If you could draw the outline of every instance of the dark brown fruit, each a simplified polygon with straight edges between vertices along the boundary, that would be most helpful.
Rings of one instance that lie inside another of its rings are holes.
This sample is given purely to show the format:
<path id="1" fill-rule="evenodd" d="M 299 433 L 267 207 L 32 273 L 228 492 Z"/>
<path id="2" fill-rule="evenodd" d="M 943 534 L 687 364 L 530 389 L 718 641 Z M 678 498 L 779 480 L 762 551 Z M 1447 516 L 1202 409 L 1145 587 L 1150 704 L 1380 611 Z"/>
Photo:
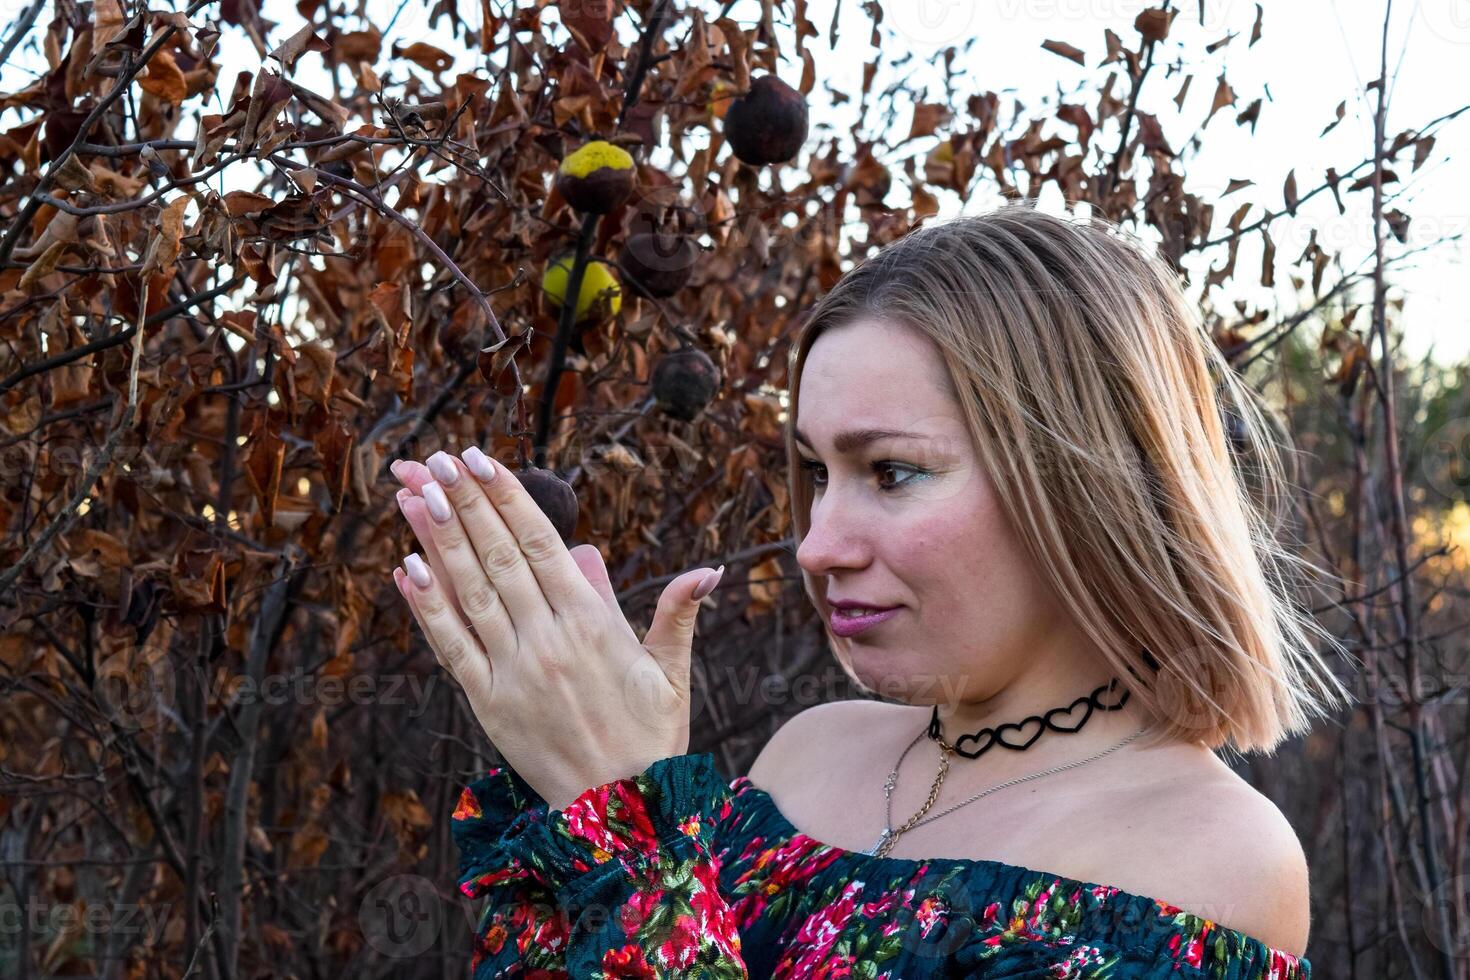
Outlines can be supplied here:
<path id="1" fill-rule="evenodd" d="M 540 509 L 548 518 L 563 541 L 568 541 L 575 532 L 578 523 L 579 505 L 574 489 L 550 470 L 533 466 L 516 471 L 515 475 Z"/>
<path id="2" fill-rule="evenodd" d="M 720 386 L 720 372 L 709 356 L 697 348 L 687 347 L 666 355 L 654 366 L 651 381 L 651 388 L 659 408 L 672 417 L 692 422 L 713 399 Z"/>
<path id="3" fill-rule="evenodd" d="M 736 156 L 744 162 L 755 166 L 787 162 L 797 155 L 806 139 L 808 131 L 808 107 L 802 94 L 773 75 L 763 75 L 752 83 L 749 93 L 733 101 L 724 118 L 725 136 Z"/>
<path id="4" fill-rule="evenodd" d="M 619 207 L 630 195 L 635 188 L 636 170 L 634 159 L 623 148 L 605 141 L 592 141 L 566 157 L 559 167 L 556 178 L 556 187 L 561 196 L 576 210 L 586 213 L 607 214 Z"/>
<path id="5" fill-rule="evenodd" d="M 629 237 L 620 251 L 617 264 L 626 285 L 636 293 L 651 298 L 666 298 L 676 293 L 688 283 L 698 254 L 698 247 L 689 236 L 671 233 L 640 233 Z"/>

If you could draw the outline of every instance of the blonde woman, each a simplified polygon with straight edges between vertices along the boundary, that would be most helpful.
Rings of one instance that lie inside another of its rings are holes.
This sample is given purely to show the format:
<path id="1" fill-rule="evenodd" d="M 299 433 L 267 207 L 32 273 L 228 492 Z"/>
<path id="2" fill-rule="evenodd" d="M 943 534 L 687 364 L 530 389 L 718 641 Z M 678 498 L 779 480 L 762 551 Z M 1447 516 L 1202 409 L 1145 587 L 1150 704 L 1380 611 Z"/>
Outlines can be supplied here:
<path id="1" fill-rule="evenodd" d="M 1210 344 L 1170 270 L 1145 246 L 1104 222 L 1057 218 L 1022 203 L 916 230 L 850 270 L 814 308 L 792 352 L 788 444 L 797 560 L 843 670 L 880 699 L 826 703 L 797 714 L 768 742 L 748 774 L 727 781 L 708 753 L 688 753 L 689 660 L 697 608 L 719 573 L 695 569 L 669 584 L 641 642 L 622 615 L 595 547 L 565 548 L 514 478 L 478 450 L 397 464 L 402 508 L 428 556 L 410 555 L 394 577 L 441 662 L 456 676 L 506 765 L 467 786 L 453 815 L 464 895 L 488 898 L 473 949 L 474 976 L 939 977 L 1308 980 L 1308 872 L 1298 838 L 1275 806 L 1232 772 L 1216 750 L 1268 752 L 1348 696 L 1314 649 L 1326 634 L 1289 602 L 1295 559 L 1273 536 L 1286 487 L 1263 411 Z M 1260 451 L 1262 488 L 1250 488 L 1222 418 L 1231 412 Z"/>

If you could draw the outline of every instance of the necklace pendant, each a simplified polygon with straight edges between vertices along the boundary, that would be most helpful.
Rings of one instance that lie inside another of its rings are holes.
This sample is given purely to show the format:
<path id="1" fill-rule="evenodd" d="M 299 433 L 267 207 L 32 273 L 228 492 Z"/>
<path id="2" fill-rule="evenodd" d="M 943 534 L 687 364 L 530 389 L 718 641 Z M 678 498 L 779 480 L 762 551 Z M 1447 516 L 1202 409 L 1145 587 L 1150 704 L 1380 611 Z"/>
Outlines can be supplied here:
<path id="1" fill-rule="evenodd" d="M 861 853 L 871 856 L 875 855 L 880 851 L 890 835 L 890 830 L 885 828 L 873 846 Z"/>

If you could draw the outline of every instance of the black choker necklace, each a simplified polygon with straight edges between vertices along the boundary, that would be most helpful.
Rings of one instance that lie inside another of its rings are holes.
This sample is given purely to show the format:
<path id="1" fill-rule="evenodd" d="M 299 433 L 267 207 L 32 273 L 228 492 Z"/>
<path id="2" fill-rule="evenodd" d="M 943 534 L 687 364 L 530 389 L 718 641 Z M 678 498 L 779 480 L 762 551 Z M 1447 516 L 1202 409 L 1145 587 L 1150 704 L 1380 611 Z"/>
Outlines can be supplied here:
<path id="1" fill-rule="evenodd" d="M 1091 694 L 1079 697 L 1066 707 L 1055 707 L 1040 715 L 1030 716 L 1018 723 L 1003 723 L 997 726 L 983 728 L 973 733 L 960 735 L 952 745 L 956 753 L 972 759 L 977 758 L 996 744 L 1018 751 L 1024 750 L 1034 743 L 1046 729 L 1066 733 L 1074 733 L 1080 730 L 1090 718 L 1094 710 L 1111 711 L 1123 708 L 1130 694 L 1125 688 L 1116 703 L 1104 704 L 1098 699 L 1102 693 L 1114 688 L 1118 681 L 1115 676 L 1111 681 L 1094 689 Z M 937 703 L 933 710 L 928 732 L 929 738 L 942 742 L 942 734 Z M 1005 731 L 1013 731 L 1019 734 L 1034 722 L 1035 730 L 1022 744 L 1013 744 L 1004 738 Z M 1059 724 L 1052 720 L 1055 715 L 1069 719 L 1078 708 L 1085 705 L 1085 709 L 1074 724 Z M 965 748 L 966 743 L 976 743 L 979 747 Z"/>

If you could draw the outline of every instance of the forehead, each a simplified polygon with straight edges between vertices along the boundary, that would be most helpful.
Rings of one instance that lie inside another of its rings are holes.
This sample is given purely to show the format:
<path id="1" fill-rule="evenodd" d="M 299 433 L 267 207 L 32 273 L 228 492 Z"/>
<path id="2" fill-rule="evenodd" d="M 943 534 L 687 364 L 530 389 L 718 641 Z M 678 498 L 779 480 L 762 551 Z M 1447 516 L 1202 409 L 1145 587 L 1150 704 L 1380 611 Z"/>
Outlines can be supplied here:
<path id="1" fill-rule="evenodd" d="M 942 428 L 960 420 L 960 412 L 950 393 L 950 380 L 942 357 L 927 336 L 900 322 L 866 317 L 828 329 L 815 339 L 803 363 L 798 394 L 799 423 L 808 435 L 861 424 L 919 428 L 923 420 Z"/>

